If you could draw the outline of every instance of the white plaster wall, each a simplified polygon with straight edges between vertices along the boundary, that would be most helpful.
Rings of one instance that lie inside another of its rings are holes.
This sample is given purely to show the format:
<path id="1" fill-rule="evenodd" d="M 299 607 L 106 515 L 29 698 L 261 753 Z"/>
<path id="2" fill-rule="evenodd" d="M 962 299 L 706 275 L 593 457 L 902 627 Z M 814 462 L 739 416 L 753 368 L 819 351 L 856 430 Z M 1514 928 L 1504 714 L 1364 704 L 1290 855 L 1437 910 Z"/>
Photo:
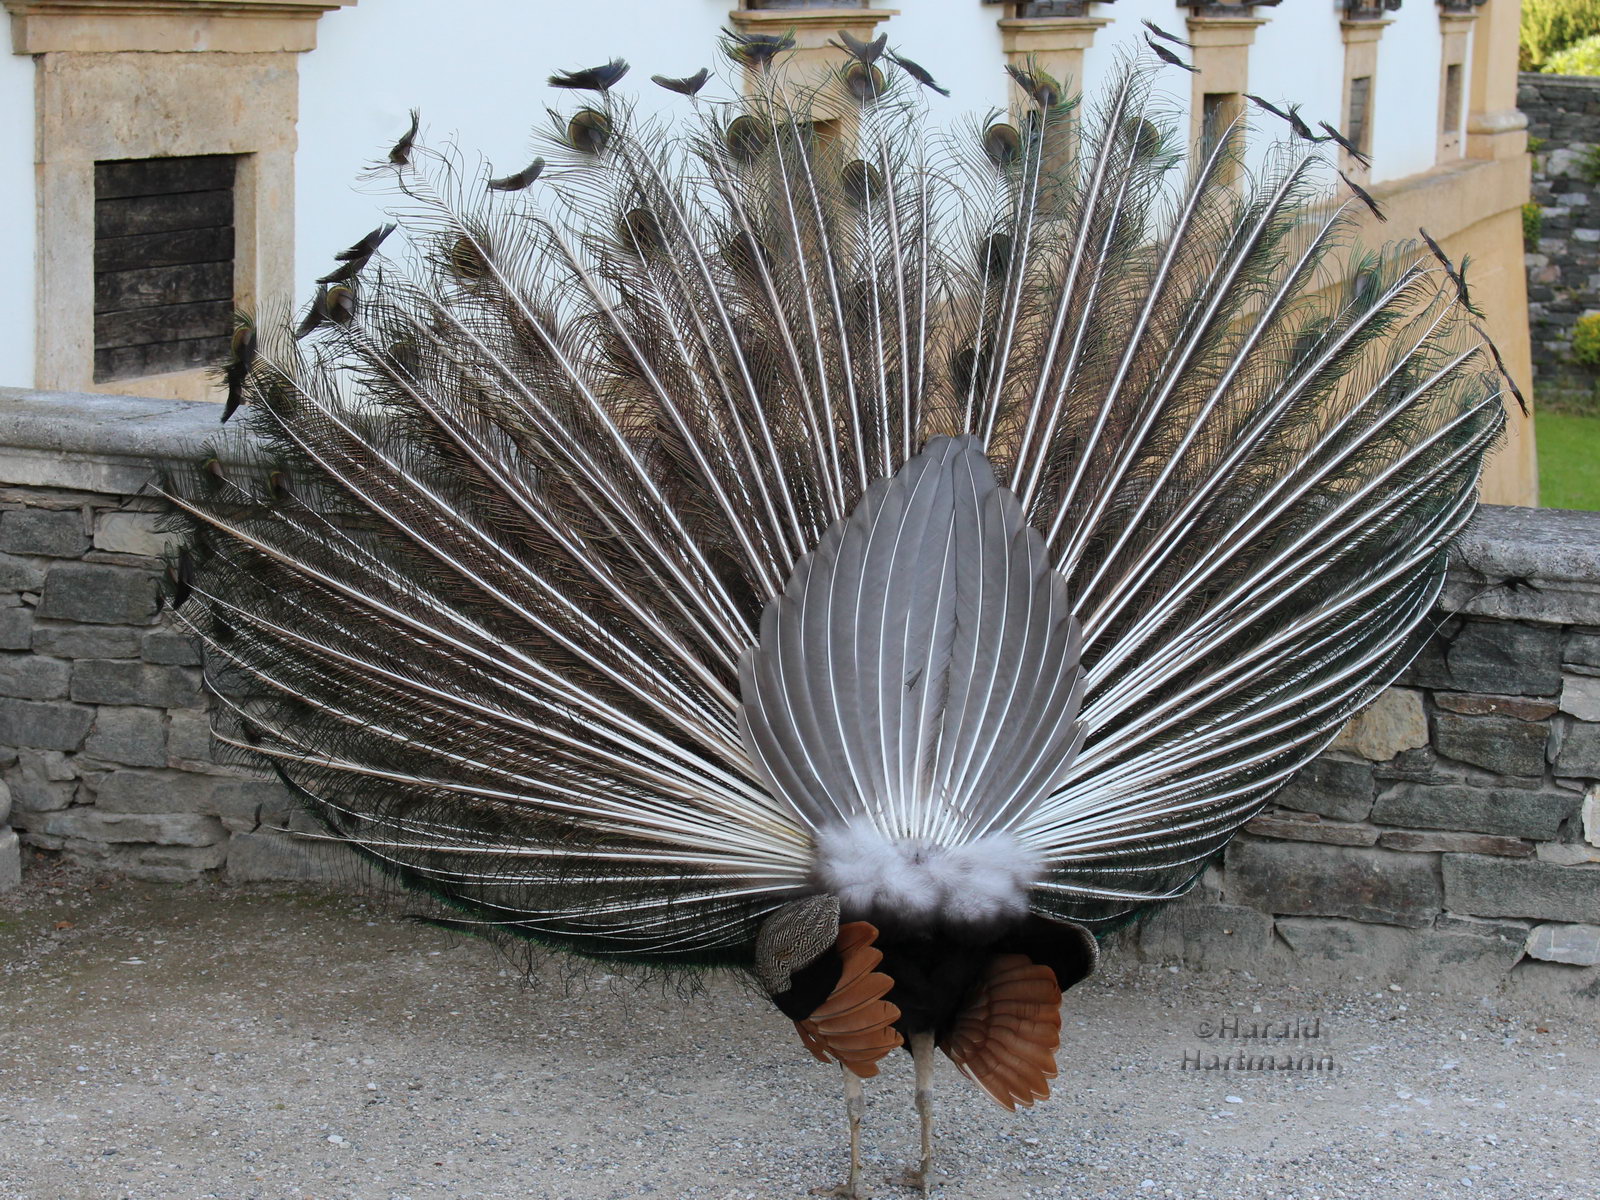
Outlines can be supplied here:
<path id="1" fill-rule="evenodd" d="M 1283 109 L 1292 103 L 1301 105 L 1302 115 L 1315 130 L 1318 120 L 1343 128 L 1344 49 L 1338 13 L 1332 2 L 1297 6 L 1290 0 L 1286 6 L 1257 10 L 1269 20 L 1258 29 L 1250 52 L 1249 73 L 1250 91 Z M 1290 137 L 1286 123 L 1250 105 L 1249 110 L 1253 127 L 1260 136 L 1250 160 L 1259 163 L 1268 140 Z"/>
<path id="2" fill-rule="evenodd" d="M 1378 72 L 1374 84 L 1373 181 L 1396 179 L 1430 169 L 1437 159 L 1442 41 L 1437 5 L 1431 4 L 1404 4 L 1383 34 L 1378 51 Z"/>
<path id="3" fill-rule="evenodd" d="M 0 49 L 0 157 L 0 269 L 0 386 L 34 386 L 35 355 L 34 318 L 36 300 L 35 273 L 37 223 L 35 202 L 34 63 L 31 57 L 11 54 L 7 45 Z"/>

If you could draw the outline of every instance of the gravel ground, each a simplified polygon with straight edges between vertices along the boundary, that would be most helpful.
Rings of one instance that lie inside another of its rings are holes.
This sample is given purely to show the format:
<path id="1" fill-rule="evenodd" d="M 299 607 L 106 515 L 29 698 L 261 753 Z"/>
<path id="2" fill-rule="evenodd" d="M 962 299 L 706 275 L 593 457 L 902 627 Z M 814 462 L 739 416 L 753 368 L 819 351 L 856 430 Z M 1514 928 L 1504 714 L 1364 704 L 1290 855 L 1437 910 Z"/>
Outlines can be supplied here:
<path id="1" fill-rule="evenodd" d="M 487 947 L 402 920 L 392 909 L 316 892 L 139 886 L 33 865 L 23 890 L 0 899 L 0 1196 L 7 1200 L 518 1198 L 795 1197 L 838 1177 L 844 1133 L 836 1073 L 811 1061 L 777 1012 L 732 981 L 716 977 L 694 998 L 555 973 L 529 986 Z M 941 1198 L 1073 1197 L 1280 1200 L 1387 1197 L 1593 1198 L 1600 1193 L 1600 1034 L 1591 1015 L 1518 1010 L 1469 995 L 1400 991 L 1375 978 L 1312 991 L 1230 975 L 1195 975 L 1123 962 L 1069 994 L 1057 1097 L 1029 1112 L 1003 1113 L 942 1062 L 937 1081 Z M 908 1056 L 898 1055 L 868 1088 L 867 1176 L 881 1182 L 909 1158 L 916 1142 Z M 1321 1036 L 1284 1045 L 1332 1066 L 1274 1073 L 1183 1069 L 1186 1053 L 1202 1062 L 1262 1046 L 1226 1037 L 1227 1021 L 1300 1024 Z M 877 1182 L 883 1200 L 915 1193 Z"/>

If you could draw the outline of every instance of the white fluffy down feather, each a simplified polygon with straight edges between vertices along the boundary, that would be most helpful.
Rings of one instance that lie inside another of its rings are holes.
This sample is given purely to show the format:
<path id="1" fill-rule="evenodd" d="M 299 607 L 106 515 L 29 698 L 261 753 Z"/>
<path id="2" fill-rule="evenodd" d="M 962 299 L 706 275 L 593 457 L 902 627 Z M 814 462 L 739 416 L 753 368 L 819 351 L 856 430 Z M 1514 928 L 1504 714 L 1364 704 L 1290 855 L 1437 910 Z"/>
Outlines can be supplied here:
<path id="1" fill-rule="evenodd" d="M 899 922 L 983 925 L 1024 916 L 1028 909 L 1028 889 L 1040 872 L 1040 863 L 1008 833 L 991 834 L 969 843 L 949 846 L 911 839 L 891 840 L 869 822 L 860 821 L 823 830 L 817 838 L 816 880 L 824 890 L 838 896 L 845 919 L 879 920 L 890 917 Z"/>

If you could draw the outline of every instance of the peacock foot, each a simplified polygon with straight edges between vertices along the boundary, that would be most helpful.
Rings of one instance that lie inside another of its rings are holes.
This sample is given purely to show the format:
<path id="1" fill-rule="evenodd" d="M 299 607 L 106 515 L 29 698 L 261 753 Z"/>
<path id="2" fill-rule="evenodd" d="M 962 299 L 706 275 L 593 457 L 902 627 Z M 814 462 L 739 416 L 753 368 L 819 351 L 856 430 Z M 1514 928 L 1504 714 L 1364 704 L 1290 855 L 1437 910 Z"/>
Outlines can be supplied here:
<path id="1" fill-rule="evenodd" d="M 816 1196 L 832 1197 L 836 1200 L 871 1200 L 872 1194 L 866 1186 L 858 1181 L 848 1181 L 832 1187 L 819 1187 L 811 1189 L 810 1194 Z"/>
<path id="2" fill-rule="evenodd" d="M 898 1186 L 918 1190 L 927 1193 L 941 1181 L 939 1175 L 928 1165 L 909 1167 L 898 1175 L 890 1177 L 890 1182 Z"/>

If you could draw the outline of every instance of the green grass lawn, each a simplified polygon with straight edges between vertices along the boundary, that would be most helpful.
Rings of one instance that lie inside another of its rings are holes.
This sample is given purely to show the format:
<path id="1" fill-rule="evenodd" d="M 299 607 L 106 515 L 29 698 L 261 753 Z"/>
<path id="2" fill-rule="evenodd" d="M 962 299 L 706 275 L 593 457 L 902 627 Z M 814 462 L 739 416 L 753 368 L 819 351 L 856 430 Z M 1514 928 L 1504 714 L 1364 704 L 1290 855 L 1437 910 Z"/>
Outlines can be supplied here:
<path id="1" fill-rule="evenodd" d="M 1540 411 L 1535 415 L 1541 504 L 1550 508 L 1600 510 L 1600 416 L 1582 416 Z"/>

